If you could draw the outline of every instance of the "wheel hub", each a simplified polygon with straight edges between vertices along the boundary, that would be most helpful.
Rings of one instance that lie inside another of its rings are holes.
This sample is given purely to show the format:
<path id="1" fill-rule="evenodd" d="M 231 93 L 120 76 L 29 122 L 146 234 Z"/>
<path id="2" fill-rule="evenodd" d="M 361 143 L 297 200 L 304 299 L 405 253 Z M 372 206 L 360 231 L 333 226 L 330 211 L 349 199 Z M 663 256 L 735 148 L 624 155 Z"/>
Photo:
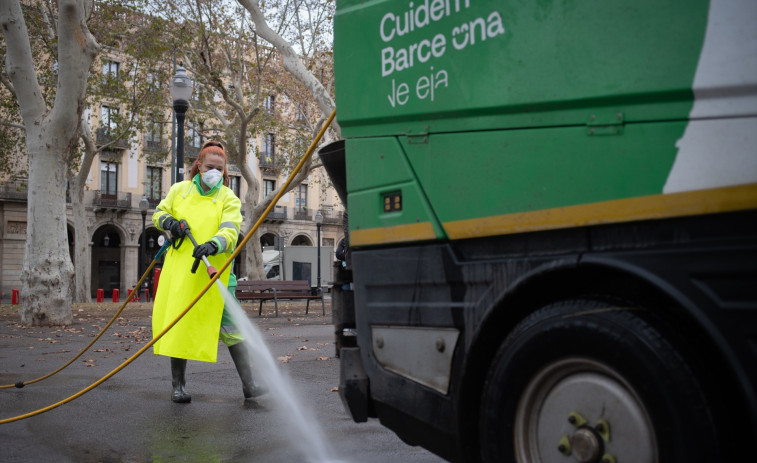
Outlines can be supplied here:
<path id="1" fill-rule="evenodd" d="M 603 447 L 602 440 L 591 428 L 579 428 L 570 439 L 572 453 L 576 460 L 581 463 L 597 463 L 600 457 L 603 453 Z"/>
<path id="2" fill-rule="evenodd" d="M 657 463 L 657 446 L 650 418 L 632 387 L 616 371 L 596 361 L 583 358 L 570 358 L 561 360 L 547 366 L 531 380 L 520 399 L 516 415 L 515 432 L 516 462 L 521 463 L 614 463 L 619 459 L 641 463 Z"/>

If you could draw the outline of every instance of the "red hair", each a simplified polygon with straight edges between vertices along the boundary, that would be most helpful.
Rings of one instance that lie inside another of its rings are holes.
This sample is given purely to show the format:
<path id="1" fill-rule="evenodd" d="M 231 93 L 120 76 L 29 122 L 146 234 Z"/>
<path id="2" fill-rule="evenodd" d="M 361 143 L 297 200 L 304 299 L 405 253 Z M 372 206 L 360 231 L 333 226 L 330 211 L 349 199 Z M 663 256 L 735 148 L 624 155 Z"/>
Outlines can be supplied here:
<path id="1" fill-rule="evenodd" d="M 224 159 L 223 180 L 223 184 L 228 187 L 230 182 L 228 172 L 228 158 L 221 143 L 217 141 L 208 141 L 201 148 L 197 158 L 191 166 L 190 175 L 190 179 L 193 179 L 200 171 L 200 167 L 203 162 L 205 157 L 209 154 L 214 154 L 220 156 Z"/>

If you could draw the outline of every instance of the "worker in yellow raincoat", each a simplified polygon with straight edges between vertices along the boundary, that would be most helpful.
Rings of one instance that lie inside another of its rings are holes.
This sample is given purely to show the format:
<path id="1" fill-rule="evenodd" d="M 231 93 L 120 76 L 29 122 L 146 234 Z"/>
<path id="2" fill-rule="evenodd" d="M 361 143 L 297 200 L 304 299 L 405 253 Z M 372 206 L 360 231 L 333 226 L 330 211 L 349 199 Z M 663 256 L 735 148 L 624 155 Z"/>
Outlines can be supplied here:
<path id="1" fill-rule="evenodd" d="M 195 259 L 205 256 L 214 267 L 221 268 L 235 248 L 242 220 L 240 200 L 228 186 L 227 156 L 220 143 L 211 140 L 203 146 L 190 170 L 190 179 L 175 183 L 157 207 L 152 219 L 156 227 L 170 233 L 173 244 L 167 253 L 154 303 L 153 314 L 153 333 L 158 334 L 183 311 L 208 283 L 208 274 L 204 271 L 190 272 Z M 218 286 L 213 285 L 178 323 L 153 345 L 154 354 L 171 357 L 172 389 L 171 399 L 178 403 L 189 403 L 192 397 L 186 392 L 185 372 L 188 359 L 215 363 L 224 305 Z M 257 386 L 252 379 L 249 357 L 246 347 L 236 339 L 228 343 L 225 335 L 222 339 L 228 346 L 243 383 L 243 391 L 246 398 L 261 394 L 265 391 Z M 188 226 L 198 245 L 195 249 L 189 239 L 183 240 Z M 226 287 L 229 283 L 230 267 L 218 278 Z"/>

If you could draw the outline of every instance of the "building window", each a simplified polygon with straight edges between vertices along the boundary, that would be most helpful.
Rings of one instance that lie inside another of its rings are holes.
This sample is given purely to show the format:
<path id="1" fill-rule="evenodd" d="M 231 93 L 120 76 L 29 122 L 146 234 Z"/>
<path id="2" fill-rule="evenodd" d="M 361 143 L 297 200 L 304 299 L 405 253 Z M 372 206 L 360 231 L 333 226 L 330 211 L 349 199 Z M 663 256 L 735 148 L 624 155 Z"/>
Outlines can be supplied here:
<path id="1" fill-rule="evenodd" d="M 334 247 L 334 239 L 332 238 L 322 238 L 322 246 L 327 247 Z"/>
<path id="2" fill-rule="evenodd" d="M 301 184 L 296 189 L 295 204 L 297 211 L 307 210 L 307 198 L 308 184 Z"/>
<path id="3" fill-rule="evenodd" d="M 266 197 L 274 191 L 276 187 L 276 183 L 275 180 L 265 179 L 264 180 L 264 191 L 263 195 L 264 199 Z"/>
<path id="4" fill-rule="evenodd" d="M 146 188 L 145 195 L 147 199 L 154 202 L 159 201 L 162 197 L 162 168 L 158 167 L 149 167 L 148 165 L 146 175 Z"/>
<path id="5" fill-rule="evenodd" d="M 190 125 L 186 131 L 185 142 L 188 146 L 197 150 L 201 147 L 202 141 L 200 133 L 194 125 Z"/>
<path id="6" fill-rule="evenodd" d="M 270 95 L 266 97 L 265 97 L 263 101 L 263 107 L 268 113 L 273 112 L 275 108 L 274 103 L 275 105 L 275 97 L 274 95 Z"/>
<path id="7" fill-rule="evenodd" d="M 146 79 L 149 88 L 156 89 L 162 88 L 161 87 L 161 81 L 158 77 L 159 73 L 155 71 L 147 72 Z"/>
<path id="8" fill-rule="evenodd" d="M 263 162 L 267 164 L 272 164 L 275 152 L 275 139 L 274 134 L 270 133 L 264 134 L 262 148 Z"/>
<path id="9" fill-rule="evenodd" d="M 107 106 L 102 106 L 101 111 L 101 127 L 108 133 L 114 132 L 117 128 L 117 117 L 119 112 L 118 108 L 111 107 Z"/>
<path id="10" fill-rule="evenodd" d="M 115 199 L 117 195 L 118 188 L 117 184 L 118 170 L 118 165 L 116 162 L 103 160 L 101 163 L 101 193 L 103 197 L 109 197 Z"/>
<path id="11" fill-rule="evenodd" d="M 234 193 L 237 197 L 240 197 L 240 177 L 238 176 L 229 176 L 229 187 Z"/>
<path id="12" fill-rule="evenodd" d="M 119 70 L 120 63 L 115 61 L 105 60 L 103 63 L 102 71 L 105 76 L 111 78 L 117 78 Z"/>
<path id="13" fill-rule="evenodd" d="M 145 146 L 150 149 L 154 149 L 156 150 L 160 148 L 162 139 L 162 133 L 163 123 L 152 121 L 147 124 L 145 135 Z"/>

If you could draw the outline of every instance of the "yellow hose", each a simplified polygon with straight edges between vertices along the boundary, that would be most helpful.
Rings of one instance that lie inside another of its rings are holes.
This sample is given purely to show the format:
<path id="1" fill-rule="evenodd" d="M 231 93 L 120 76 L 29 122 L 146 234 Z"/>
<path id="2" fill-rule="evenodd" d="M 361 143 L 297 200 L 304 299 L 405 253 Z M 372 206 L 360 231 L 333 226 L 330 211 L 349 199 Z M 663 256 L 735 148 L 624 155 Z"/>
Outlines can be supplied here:
<path id="1" fill-rule="evenodd" d="M 18 416 L 0 420 L 0 425 L 21 420 L 46 412 L 71 401 L 81 396 L 95 388 L 120 371 L 141 355 L 170 330 L 196 303 L 209 289 L 234 260 L 273 208 L 304 164 L 311 155 L 316 146 L 335 117 L 336 111 L 334 110 L 329 117 L 301 160 L 282 187 L 258 220 L 226 262 L 210 280 L 202 290 L 176 318 L 149 342 L 120 365 L 110 372 L 86 388 L 67 398 L 43 408 Z"/>
<path id="2" fill-rule="evenodd" d="M 57 369 L 41 377 L 27 381 L 19 382 L 14 384 L 0 385 L 0 389 L 5 389 L 14 387 L 21 388 L 27 385 L 35 383 L 46 379 L 58 373 L 67 367 L 80 357 L 103 335 L 119 316 L 125 308 L 127 304 L 131 301 L 132 297 L 127 297 L 127 299 L 103 329 L 95 336 L 93 340 L 76 355 L 63 365 Z M 155 265 L 157 261 L 154 258 L 153 260 L 137 284 L 135 285 L 135 289 L 140 288 L 151 270 Z"/>

